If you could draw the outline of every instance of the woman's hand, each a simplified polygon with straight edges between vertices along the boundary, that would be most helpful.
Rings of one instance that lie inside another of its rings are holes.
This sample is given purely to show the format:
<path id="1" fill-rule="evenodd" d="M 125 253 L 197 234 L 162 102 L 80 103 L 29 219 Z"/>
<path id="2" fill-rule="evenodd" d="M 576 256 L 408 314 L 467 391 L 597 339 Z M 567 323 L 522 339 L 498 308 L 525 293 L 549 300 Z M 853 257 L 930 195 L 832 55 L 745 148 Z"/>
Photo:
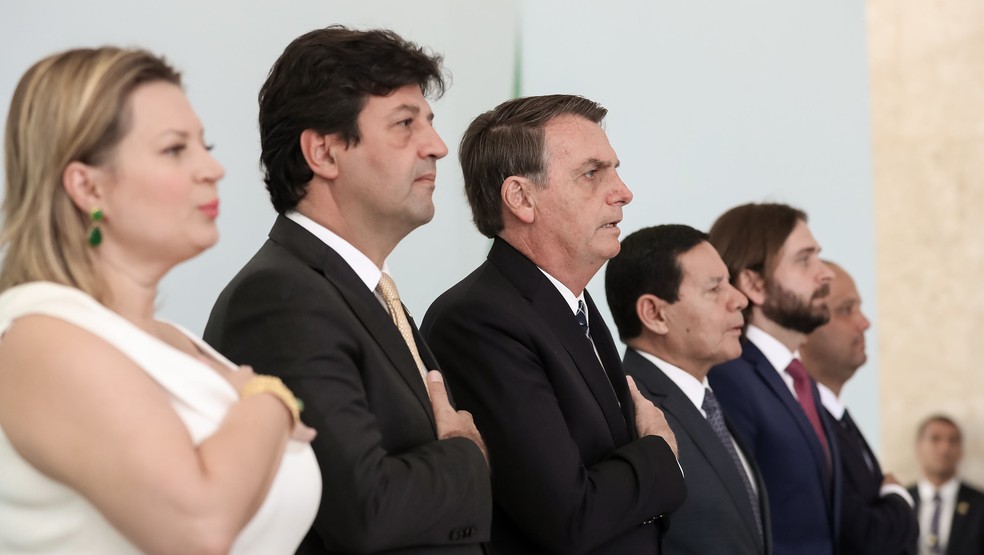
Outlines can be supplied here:
<path id="1" fill-rule="evenodd" d="M 241 395 L 244 386 L 257 376 L 252 367 L 248 365 L 241 365 L 238 371 L 228 372 L 226 374 L 228 380 Z M 305 425 L 302 421 L 298 421 L 291 431 L 290 437 L 292 440 L 310 443 L 316 436 L 317 432 L 312 428 Z M 282 402 L 283 400 L 278 398 Z"/>

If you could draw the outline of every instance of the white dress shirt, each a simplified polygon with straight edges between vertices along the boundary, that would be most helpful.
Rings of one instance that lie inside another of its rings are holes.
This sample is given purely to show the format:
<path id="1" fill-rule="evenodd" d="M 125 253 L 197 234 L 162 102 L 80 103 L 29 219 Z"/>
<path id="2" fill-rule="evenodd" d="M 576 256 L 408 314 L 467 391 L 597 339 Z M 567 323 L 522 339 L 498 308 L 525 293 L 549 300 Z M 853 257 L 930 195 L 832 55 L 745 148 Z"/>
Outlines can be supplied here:
<path id="1" fill-rule="evenodd" d="M 939 541 L 945 550 L 948 543 L 960 483 L 959 479 L 955 477 L 937 489 L 934 485 L 924 479 L 920 479 L 917 483 L 920 500 L 919 517 L 920 534 L 918 555 L 931 555 L 930 546 L 928 542 L 935 505 L 932 500 L 936 492 L 939 491 L 941 502 L 939 525 Z"/>
<path id="2" fill-rule="evenodd" d="M 798 399 L 795 392 L 793 377 L 785 371 L 794 358 L 799 358 L 799 353 L 791 351 L 779 341 L 760 328 L 750 324 L 746 332 L 746 338 L 754 344 L 763 354 L 778 373 L 780 377 L 787 386 L 793 397 Z"/>
<path id="3" fill-rule="evenodd" d="M 562 296 L 572 310 L 572 313 L 576 315 L 579 302 L 584 302 L 584 292 L 577 296 L 575 296 L 571 290 L 561 282 L 543 269 L 538 267 L 538 268 L 548 279 L 555 287 Z M 585 316 L 586 322 L 590 325 L 588 310 L 585 301 Z"/>
<path id="4" fill-rule="evenodd" d="M 383 272 L 391 275 L 385 260 L 382 268 L 377 267 L 374 262 L 350 243 L 335 233 L 308 217 L 296 211 L 289 211 L 284 215 L 311 233 L 336 252 L 353 270 L 386 309 L 388 314 L 389 311 L 385 302 L 375 291 Z"/>

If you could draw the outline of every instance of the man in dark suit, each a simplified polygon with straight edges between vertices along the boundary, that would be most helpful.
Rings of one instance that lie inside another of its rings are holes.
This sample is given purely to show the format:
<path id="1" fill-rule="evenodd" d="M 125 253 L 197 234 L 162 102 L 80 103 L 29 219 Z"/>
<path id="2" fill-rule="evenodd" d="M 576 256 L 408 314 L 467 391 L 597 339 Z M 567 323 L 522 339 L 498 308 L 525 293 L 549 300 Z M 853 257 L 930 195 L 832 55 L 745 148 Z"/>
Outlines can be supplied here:
<path id="1" fill-rule="evenodd" d="M 679 507 L 686 490 L 675 455 L 676 442 L 662 414 L 625 378 L 613 340 L 585 287 L 602 265 L 619 251 L 618 224 L 631 194 L 617 174 L 618 159 L 599 123 L 607 111 L 592 101 L 577 96 L 557 95 L 513 99 L 476 118 L 465 133 L 460 149 L 466 192 L 478 230 L 494 239 L 486 263 L 433 302 L 421 330 L 448 373 L 461 406 L 471 411 L 487 442 L 493 471 L 494 511 L 492 549 L 503 554 L 542 553 L 658 553 L 661 515 Z"/>
<path id="2" fill-rule="evenodd" d="M 818 258 L 820 248 L 809 229 L 804 212 L 783 204 L 748 204 L 731 209 L 717 219 L 708 236 L 728 267 L 731 282 L 750 300 L 744 316 L 748 326 L 743 336 L 741 358 L 715 366 L 707 376 L 723 409 L 753 453 L 766 485 L 772 519 L 773 550 L 778 555 L 831 555 L 837 544 L 839 517 L 839 462 L 835 432 L 820 403 L 817 389 L 798 359 L 798 350 L 808 334 L 828 320 L 829 313 L 825 302 L 832 273 Z"/>
<path id="3" fill-rule="evenodd" d="M 830 418 L 836 425 L 843 479 L 840 542 L 840 555 L 866 555 L 870 554 L 899 555 L 917 538 L 918 530 L 912 497 L 891 474 L 883 474 L 877 458 L 839 397 L 843 386 L 866 361 L 864 333 L 871 324 L 861 311 L 861 301 L 853 279 L 836 264 L 825 262 L 834 274 L 827 303 L 831 316 L 829 322 L 812 332 L 800 349 L 804 365 L 811 376 L 817 381 L 822 403 Z"/>
<path id="4" fill-rule="evenodd" d="M 706 375 L 713 365 L 738 357 L 741 352 L 742 311 L 747 305 L 747 298 L 729 283 L 727 268 L 705 234 L 686 225 L 664 225 L 642 229 L 628 236 L 622 243 L 620 253 L 607 263 L 605 292 L 621 338 L 628 346 L 623 363 L 626 373 L 634 378 L 644 396 L 653 401 L 663 412 L 676 437 L 687 486 L 687 500 L 673 515 L 663 543 L 665 554 L 708 554 L 759 555 L 771 552 L 767 497 L 752 454 L 731 430 L 707 382 Z"/>
<path id="5" fill-rule="evenodd" d="M 292 42 L 274 65 L 260 93 L 261 156 L 268 191 L 279 215 L 265 244 L 220 294 L 206 328 L 205 339 L 235 362 L 253 365 L 258 372 L 278 375 L 305 402 L 304 420 L 319 432 L 313 443 L 324 485 L 319 514 L 297 553 L 481 553 L 491 531 L 491 486 L 484 445 L 469 415 L 452 409 L 434 359 L 399 299 L 384 260 L 406 234 L 432 219 L 436 163 L 448 150 L 434 129 L 426 93 L 443 91 L 441 60 L 389 31 L 357 31 L 333 27 L 310 32 Z"/>
<path id="6" fill-rule="evenodd" d="M 961 481 L 957 474 L 959 463 L 963 455 L 961 431 L 955 421 L 945 415 L 933 415 L 923 421 L 917 430 L 916 455 L 922 471 L 922 477 L 908 489 L 915 500 L 920 529 L 920 536 L 917 544 L 911 547 L 909 553 L 916 555 L 979 555 L 984 553 L 984 493 Z"/>

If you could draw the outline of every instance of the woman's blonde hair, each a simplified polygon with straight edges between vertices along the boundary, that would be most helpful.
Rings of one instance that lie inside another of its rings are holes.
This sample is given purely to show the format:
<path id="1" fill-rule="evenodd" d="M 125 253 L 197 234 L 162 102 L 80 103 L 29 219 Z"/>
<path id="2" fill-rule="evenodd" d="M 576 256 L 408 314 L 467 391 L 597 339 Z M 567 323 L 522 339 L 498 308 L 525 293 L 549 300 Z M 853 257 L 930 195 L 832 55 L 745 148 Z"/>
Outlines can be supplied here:
<path id="1" fill-rule="evenodd" d="M 128 101 L 132 92 L 141 84 L 163 80 L 180 86 L 180 74 L 162 59 L 146 51 L 105 47 L 96 49 L 76 49 L 53 55 L 38 62 L 25 73 L 15 90 L 8 115 L 5 134 L 5 195 L 2 206 L 4 218 L 0 238 L 5 254 L 0 276 L 0 290 L 31 281 L 45 280 L 76 287 L 101 300 L 105 299 L 104 283 L 94 268 L 92 250 L 86 240 L 89 216 L 77 207 L 67 193 L 62 183 L 64 170 L 73 160 L 96 166 L 109 161 L 113 150 L 127 133 L 131 124 Z"/>

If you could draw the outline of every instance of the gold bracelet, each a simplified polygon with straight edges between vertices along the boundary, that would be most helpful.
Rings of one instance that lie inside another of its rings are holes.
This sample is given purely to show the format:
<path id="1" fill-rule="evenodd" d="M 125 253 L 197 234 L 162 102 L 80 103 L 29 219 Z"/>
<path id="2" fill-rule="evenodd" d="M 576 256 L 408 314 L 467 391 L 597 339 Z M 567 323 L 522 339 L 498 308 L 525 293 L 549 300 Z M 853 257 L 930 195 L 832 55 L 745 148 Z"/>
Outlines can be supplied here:
<path id="1" fill-rule="evenodd" d="M 267 375 L 257 375 L 246 383 L 241 392 L 241 398 L 244 399 L 254 394 L 267 393 L 271 394 L 281 401 L 290 413 L 293 421 L 292 430 L 300 421 L 300 412 L 302 409 L 302 404 L 300 400 L 296 398 L 287 386 L 283 384 L 282 380 L 278 377 Z"/>

